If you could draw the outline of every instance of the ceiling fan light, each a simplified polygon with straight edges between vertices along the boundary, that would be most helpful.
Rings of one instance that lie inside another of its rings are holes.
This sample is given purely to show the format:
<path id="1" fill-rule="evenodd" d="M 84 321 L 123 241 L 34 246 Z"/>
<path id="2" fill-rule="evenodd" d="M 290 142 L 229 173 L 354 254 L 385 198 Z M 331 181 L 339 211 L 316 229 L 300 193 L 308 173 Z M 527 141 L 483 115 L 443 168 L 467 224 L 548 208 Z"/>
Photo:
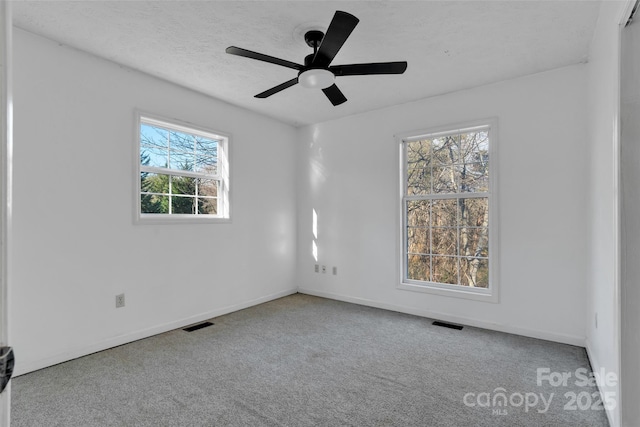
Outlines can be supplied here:
<path id="1" fill-rule="evenodd" d="M 313 89 L 324 89 L 334 85 L 335 75 L 328 70 L 324 69 L 311 69 L 303 72 L 298 76 L 298 81 L 303 87 Z"/>

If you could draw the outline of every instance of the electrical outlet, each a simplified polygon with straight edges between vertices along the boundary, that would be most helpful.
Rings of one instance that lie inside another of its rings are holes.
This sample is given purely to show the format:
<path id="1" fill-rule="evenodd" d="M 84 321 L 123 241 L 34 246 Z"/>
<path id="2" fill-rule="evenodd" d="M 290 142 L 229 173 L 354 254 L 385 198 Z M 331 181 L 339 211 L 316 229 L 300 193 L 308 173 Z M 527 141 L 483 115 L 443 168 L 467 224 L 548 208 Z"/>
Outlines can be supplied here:
<path id="1" fill-rule="evenodd" d="M 315 268 L 314 269 L 315 273 L 319 273 L 319 265 L 317 264 L 315 264 Z"/>
<path id="2" fill-rule="evenodd" d="M 337 268 L 335 265 L 332 269 L 332 273 L 333 275 L 337 275 Z"/>
<path id="3" fill-rule="evenodd" d="M 125 295 L 124 293 L 122 294 L 116 295 L 116 308 L 120 308 L 125 306 Z"/>
<path id="4" fill-rule="evenodd" d="M 325 274 L 327 270 L 326 266 L 324 264 L 322 267 L 322 273 Z"/>

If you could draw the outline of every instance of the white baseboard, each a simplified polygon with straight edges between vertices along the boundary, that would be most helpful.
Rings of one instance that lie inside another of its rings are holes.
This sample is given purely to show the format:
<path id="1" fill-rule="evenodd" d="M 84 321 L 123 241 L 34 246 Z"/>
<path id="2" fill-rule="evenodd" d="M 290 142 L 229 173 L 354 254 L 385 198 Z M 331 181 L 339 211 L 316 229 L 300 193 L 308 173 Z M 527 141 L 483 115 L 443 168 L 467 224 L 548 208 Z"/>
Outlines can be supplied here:
<path id="1" fill-rule="evenodd" d="M 601 393 L 608 392 L 616 396 L 616 407 L 612 409 L 605 407 L 606 412 L 610 427 L 620 427 L 619 396 L 619 381 L 618 386 L 612 387 L 607 387 L 607 385 L 603 383 L 601 377 L 596 377 L 598 387 Z M 589 339 L 585 339 L 585 346 L 592 370 L 595 372 L 600 372 L 604 369 L 606 373 L 608 370 L 599 363 L 599 361 L 594 357 Z"/>
<path id="2" fill-rule="evenodd" d="M 94 353 L 166 332 L 209 319 L 227 314 L 293 294 L 297 293 L 297 289 L 290 289 L 265 296 L 241 303 L 217 309 L 171 322 L 145 329 L 136 331 L 84 346 L 73 348 L 58 354 L 24 364 L 17 365 L 14 373 L 14 377 L 65 362 Z"/>
<path id="3" fill-rule="evenodd" d="M 555 333 L 516 327 L 492 322 L 488 322 L 466 317 L 458 316 L 453 316 L 449 314 L 427 310 L 395 305 L 362 298 L 299 288 L 298 291 L 300 293 L 362 305 L 394 311 L 439 320 L 475 327 L 519 335 L 583 347 L 585 346 L 585 337 L 572 335 Z"/>

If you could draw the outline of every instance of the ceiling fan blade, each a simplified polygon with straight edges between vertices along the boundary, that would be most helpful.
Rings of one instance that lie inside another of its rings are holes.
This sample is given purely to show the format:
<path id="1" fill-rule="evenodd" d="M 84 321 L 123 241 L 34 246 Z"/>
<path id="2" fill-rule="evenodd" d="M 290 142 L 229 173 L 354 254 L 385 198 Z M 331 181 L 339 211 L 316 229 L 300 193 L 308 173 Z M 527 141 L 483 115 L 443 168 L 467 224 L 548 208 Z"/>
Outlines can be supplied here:
<path id="1" fill-rule="evenodd" d="M 285 60 L 241 48 L 231 46 L 226 49 L 226 53 L 258 60 L 282 66 L 298 70 L 302 70 L 303 66 L 290 61 Z"/>
<path id="2" fill-rule="evenodd" d="M 255 95 L 256 98 L 266 98 L 277 93 L 294 85 L 298 83 L 298 79 L 297 77 L 290 80 L 272 88 L 259 94 Z"/>
<path id="3" fill-rule="evenodd" d="M 320 46 L 313 59 L 312 65 L 319 67 L 327 67 L 334 58 L 358 23 L 359 19 L 348 13 L 337 10 L 321 42 Z"/>
<path id="4" fill-rule="evenodd" d="M 407 63 L 406 61 L 399 62 L 371 63 L 355 64 L 332 66 L 328 69 L 337 76 L 369 75 L 384 74 L 400 74 L 404 73 L 407 67 Z"/>
<path id="5" fill-rule="evenodd" d="M 329 87 L 322 90 L 330 101 L 335 106 L 339 105 L 347 101 L 347 99 L 337 86 L 334 84 Z"/>

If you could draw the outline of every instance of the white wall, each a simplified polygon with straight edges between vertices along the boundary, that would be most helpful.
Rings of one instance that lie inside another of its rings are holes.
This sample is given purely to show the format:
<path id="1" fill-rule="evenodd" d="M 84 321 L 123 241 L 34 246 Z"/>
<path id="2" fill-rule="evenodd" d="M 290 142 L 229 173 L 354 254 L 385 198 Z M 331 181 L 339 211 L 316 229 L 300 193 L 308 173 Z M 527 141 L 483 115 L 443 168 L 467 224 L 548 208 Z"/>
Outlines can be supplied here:
<path id="1" fill-rule="evenodd" d="M 58 44 L 17 29 L 15 33 L 15 143 L 14 166 L 15 177 L 12 270 L 12 334 L 17 356 L 19 374 L 88 353 L 179 326 L 294 292 L 295 246 L 294 128 Z M 134 225 L 134 112 L 135 108 L 196 124 L 231 134 L 232 224 Z M 126 308 L 115 309 L 115 294 L 126 292 Z"/>
<path id="2" fill-rule="evenodd" d="M 619 60 L 620 43 L 619 36 L 619 25 L 628 2 L 612 2 L 602 2 L 599 18 L 589 52 L 588 100 L 589 128 L 588 136 L 590 180 L 589 185 L 589 232 L 588 277 L 586 321 L 587 347 L 593 368 L 598 371 L 602 369 L 619 374 L 620 343 L 619 338 L 618 241 L 618 168 Z M 601 391 L 619 398 L 619 385 L 600 383 Z M 620 406 L 616 405 L 615 409 L 608 411 L 611 426 L 620 426 Z M 595 323 L 596 314 L 598 319 L 597 329 Z"/>
<path id="3" fill-rule="evenodd" d="M 587 187 L 588 169 L 586 143 L 586 64 L 565 68 L 306 127 L 299 131 L 298 174 L 298 284 L 303 292 L 504 331 L 580 345 L 585 343 L 585 282 L 587 278 Z M 498 117 L 499 141 L 500 265 L 501 296 L 499 305 L 396 289 L 398 281 L 398 149 L 393 134 L 480 119 Z M 312 212 L 315 208 L 318 215 L 319 263 L 329 266 L 328 274 L 314 273 L 312 253 Z M 332 276 L 330 267 L 338 266 L 338 276 Z"/>
<path id="4" fill-rule="evenodd" d="M 620 386 L 621 424 L 625 426 L 637 425 L 640 420 L 640 407 L 637 403 L 637 398 L 640 393 L 640 320 L 640 288 L 639 284 L 640 272 L 640 198 L 640 122 L 640 81 L 638 73 L 640 69 L 640 22 L 636 20 L 624 28 L 621 35 L 620 104 L 620 228 L 621 244 L 620 259 L 621 263 L 620 276 L 620 367 L 621 379 Z"/>
<path id="5" fill-rule="evenodd" d="M 11 214 L 10 205 L 11 172 L 9 157 L 12 145 L 12 52 L 12 11 L 10 2 L 0 2 L 0 118 L 0 232 L 0 346 L 9 346 L 12 342 L 9 335 L 9 315 L 8 286 L 10 276 L 8 272 L 8 260 L 10 243 L 9 228 Z M 10 420 L 10 395 L 11 384 L 9 383 L 0 395 L 0 427 L 8 427 Z"/>

